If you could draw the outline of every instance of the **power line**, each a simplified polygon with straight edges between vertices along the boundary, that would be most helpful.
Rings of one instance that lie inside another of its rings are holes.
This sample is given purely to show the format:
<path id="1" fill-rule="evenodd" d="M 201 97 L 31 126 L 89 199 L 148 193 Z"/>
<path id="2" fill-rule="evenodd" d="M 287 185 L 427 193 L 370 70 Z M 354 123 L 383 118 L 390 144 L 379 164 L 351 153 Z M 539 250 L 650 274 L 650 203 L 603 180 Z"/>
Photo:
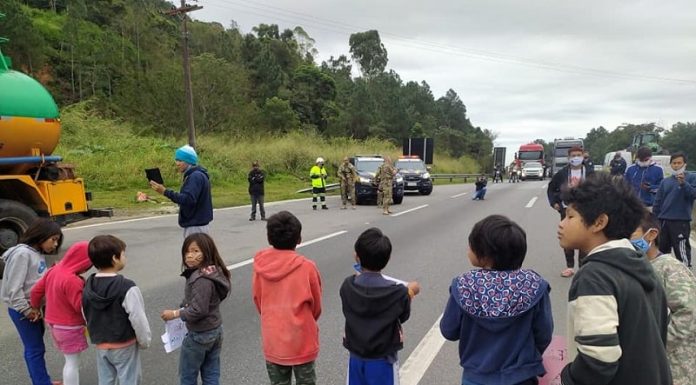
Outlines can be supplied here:
<path id="1" fill-rule="evenodd" d="M 601 77 L 607 77 L 634 80 L 653 81 L 675 83 L 685 85 L 696 85 L 696 80 L 684 79 L 625 73 L 600 69 L 570 65 L 561 63 L 545 62 L 529 58 L 489 51 L 462 47 L 417 39 L 385 31 L 380 31 L 381 36 L 389 37 L 396 44 L 432 52 L 443 53 L 480 60 L 530 67 L 539 69 Z M 347 33 L 376 28 L 371 28 L 318 17 L 278 7 L 261 4 L 250 3 L 244 0 L 228 0 L 223 3 L 210 3 L 212 7 L 229 10 L 234 10 L 297 24 L 299 18 L 303 23 L 311 25 L 318 29 L 332 32 Z"/>

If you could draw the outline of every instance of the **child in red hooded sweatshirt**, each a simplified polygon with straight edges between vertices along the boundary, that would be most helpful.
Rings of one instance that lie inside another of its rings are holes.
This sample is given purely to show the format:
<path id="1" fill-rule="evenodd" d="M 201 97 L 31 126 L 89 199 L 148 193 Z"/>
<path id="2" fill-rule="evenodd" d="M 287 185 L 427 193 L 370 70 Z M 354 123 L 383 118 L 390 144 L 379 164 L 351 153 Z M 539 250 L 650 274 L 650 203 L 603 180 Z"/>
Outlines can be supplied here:
<path id="1" fill-rule="evenodd" d="M 74 244 L 67 251 L 64 257 L 41 278 L 31 290 L 31 306 L 39 309 L 45 296 L 46 303 L 45 319 L 50 328 L 55 347 L 64 354 L 65 362 L 63 369 L 63 385 L 79 385 L 79 354 L 88 348 L 85 333 L 85 322 L 82 312 L 82 293 L 84 286 L 84 279 L 79 275 L 90 269 L 92 265 L 88 255 L 88 241 L 82 241 Z"/>
<path id="2" fill-rule="evenodd" d="M 252 283 L 253 299 L 261 318 L 261 335 L 267 371 L 272 385 L 290 384 L 293 372 L 298 385 L 316 385 L 315 360 L 319 351 L 319 340 L 317 320 L 321 313 L 321 282 L 319 272 L 314 262 L 297 253 L 294 248 L 301 242 L 301 223 L 294 215 L 285 210 L 268 217 L 267 226 L 267 238 L 272 247 L 259 251 L 254 258 Z"/>

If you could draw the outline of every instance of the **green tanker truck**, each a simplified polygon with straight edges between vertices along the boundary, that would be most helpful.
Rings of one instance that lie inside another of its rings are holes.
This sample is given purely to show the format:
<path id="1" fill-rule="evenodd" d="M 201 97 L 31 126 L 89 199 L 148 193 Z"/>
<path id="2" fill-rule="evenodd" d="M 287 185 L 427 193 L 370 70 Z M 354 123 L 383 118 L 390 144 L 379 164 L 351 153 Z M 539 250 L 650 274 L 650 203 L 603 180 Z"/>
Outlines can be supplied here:
<path id="1" fill-rule="evenodd" d="M 85 190 L 83 179 L 75 177 L 72 166 L 60 164 L 62 157 L 52 154 L 59 141 L 61 131 L 59 111 L 54 99 L 40 83 L 25 74 L 11 69 L 11 60 L 0 51 L 0 252 L 16 244 L 20 236 L 37 216 L 48 217 L 64 224 L 88 217 L 110 215 L 111 210 L 90 210 L 88 205 L 89 195 Z M 0 43 L 5 43 L 8 39 L 0 38 Z M 5 15 L 0 14 L 0 19 Z"/>

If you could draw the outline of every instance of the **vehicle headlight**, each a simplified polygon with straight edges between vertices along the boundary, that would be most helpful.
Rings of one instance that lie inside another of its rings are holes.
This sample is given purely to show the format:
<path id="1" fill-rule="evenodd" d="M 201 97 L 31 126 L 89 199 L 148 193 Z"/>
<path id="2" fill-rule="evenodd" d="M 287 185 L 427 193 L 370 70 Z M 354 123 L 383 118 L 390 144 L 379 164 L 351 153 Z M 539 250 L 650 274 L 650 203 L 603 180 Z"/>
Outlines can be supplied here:
<path id="1" fill-rule="evenodd" d="M 360 176 L 359 181 L 360 179 L 360 183 L 366 184 L 370 184 L 371 182 L 372 181 L 368 178 L 367 178 Z"/>
<path id="2" fill-rule="evenodd" d="M 428 172 L 426 172 L 421 175 L 422 179 L 430 179 L 430 173 Z"/>
<path id="3" fill-rule="evenodd" d="M 397 176 L 396 178 L 396 182 L 398 183 L 402 183 L 404 179 L 403 178 L 402 176 Z"/>

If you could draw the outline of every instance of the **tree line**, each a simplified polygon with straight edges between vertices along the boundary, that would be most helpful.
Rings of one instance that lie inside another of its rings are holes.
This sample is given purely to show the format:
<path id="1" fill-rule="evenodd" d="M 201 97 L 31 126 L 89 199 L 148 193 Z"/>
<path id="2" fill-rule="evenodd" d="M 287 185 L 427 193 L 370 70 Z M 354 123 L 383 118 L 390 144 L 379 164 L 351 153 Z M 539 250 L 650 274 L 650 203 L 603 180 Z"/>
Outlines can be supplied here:
<path id="1" fill-rule="evenodd" d="M 397 72 L 387 69 L 388 53 L 376 30 L 353 33 L 348 40 L 349 52 L 316 64 L 315 40 L 301 27 L 282 30 L 275 24 L 260 24 L 245 34 L 232 22 L 228 28 L 218 23 L 190 21 L 189 28 L 195 120 L 198 134 L 217 133 L 232 137 L 279 135 L 298 130 L 325 137 L 384 138 L 398 144 L 406 137 L 434 137 L 437 151 L 443 151 L 454 157 L 470 156 L 484 165 L 490 163 L 494 134 L 471 123 L 464 103 L 452 88 L 437 99 L 427 82 L 403 81 Z M 137 123 L 148 134 L 184 136 L 186 119 L 181 60 L 181 41 L 180 20 L 163 14 L 174 6 L 165 0 L 0 0 L 0 11 L 8 16 L 0 22 L 0 35 L 11 39 L 2 49 L 13 59 L 14 68 L 30 74 L 45 84 L 61 106 L 87 101 L 94 111 L 108 117 Z"/>

